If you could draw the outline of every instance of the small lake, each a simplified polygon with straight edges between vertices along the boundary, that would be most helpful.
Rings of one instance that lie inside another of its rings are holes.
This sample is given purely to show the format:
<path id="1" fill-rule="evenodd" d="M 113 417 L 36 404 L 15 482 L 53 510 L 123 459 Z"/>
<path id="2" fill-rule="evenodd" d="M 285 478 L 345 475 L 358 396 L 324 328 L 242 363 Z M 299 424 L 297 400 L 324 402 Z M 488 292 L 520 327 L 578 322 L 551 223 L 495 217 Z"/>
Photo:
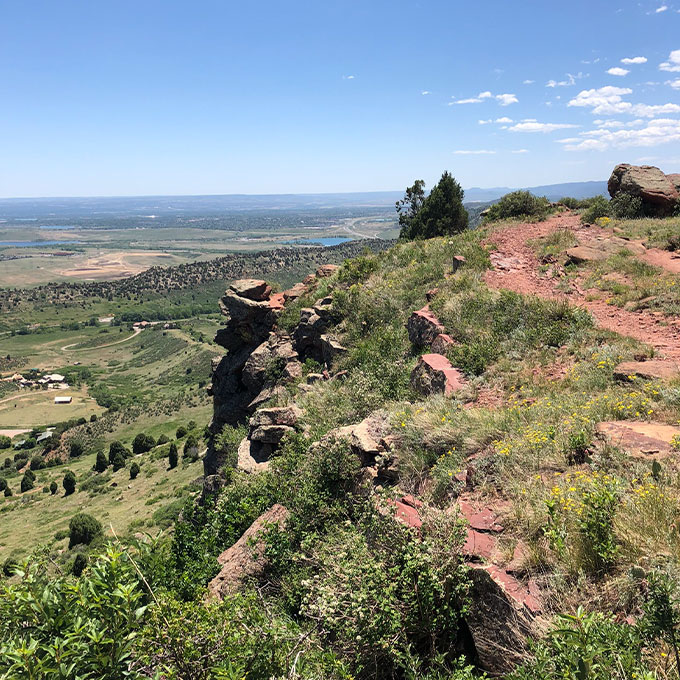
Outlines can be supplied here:
<path id="1" fill-rule="evenodd" d="M 82 242 L 80 241 L 44 240 L 46 241 L 0 241 L 0 247 L 15 247 L 19 248 L 26 247 L 34 247 L 47 246 L 71 244 L 77 244 Z"/>
<path id="2" fill-rule="evenodd" d="M 297 245 L 320 245 L 325 247 L 338 245 L 352 240 L 351 238 L 345 237 L 319 237 L 317 238 L 305 238 L 286 241 L 283 243 Z"/>
<path id="3" fill-rule="evenodd" d="M 78 227 L 75 225 L 40 225 L 38 229 L 51 230 L 68 230 L 75 229 Z"/>

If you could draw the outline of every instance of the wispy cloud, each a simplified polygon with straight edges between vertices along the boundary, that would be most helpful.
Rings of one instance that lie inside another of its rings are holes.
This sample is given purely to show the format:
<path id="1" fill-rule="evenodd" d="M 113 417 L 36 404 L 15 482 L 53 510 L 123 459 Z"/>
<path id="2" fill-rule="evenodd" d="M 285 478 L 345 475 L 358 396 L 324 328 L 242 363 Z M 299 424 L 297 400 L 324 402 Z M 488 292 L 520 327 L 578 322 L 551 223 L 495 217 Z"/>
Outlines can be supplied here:
<path id="1" fill-rule="evenodd" d="M 661 6 L 657 8 L 654 12 L 656 14 L 664 12 L 668 10 L 668 6 L 666 5 L 661 5 Z"/>
<path id="2" fill-rule="evenodd" d="M 515 154 L 522 154 L 529 153 L 529 150 L 524 148 L 522 149 L 512 150 L 512 153 Z"/>
<path id="3" fill-rule="evenodd" d="M 453 154 L 460 155 L 491 155 L 496 153 L 496 151 L 492 150 L 480 149 L 482 150 L 457 150 L 453 151 Z"/>
<path id="4" fill-rule="evenodd" d="M 498 101 L 501 106 L 507 106 L 511 104 L 516 103 L 519 101 L 515 94 L 508 93 L 502 94 L 494 95 L 489 91 L 485 91 L 480 93 L 475 97 L 455 100 L 447 103 L 449 106 L 461 104 L 471 104 L 480 103 L 486 100 L 494 99 Z"/>
<path id="5" fill-rule="evenodd" d="M 495 120 L 495 123 L 500 124 L 509 124 L 513 123 L 513 120 L 507 117 L 500 117 Z"/>
<path id="6" fill-rule="evenodd" d="M 536 83 L 535 82 L 535 80 L 527 79 L 526 78 L 523 82 L 524 85 L 528 85 Z"/>
<path id="7" fill-rule="evenodd" d="M 427 90 L 423 90 L 422 92 L 421 90 L 421 95 L 423 95 L 423 96 L 431 94 L 431 92 Z"/>
<path id="8" fill-rule="evenodd" d="M 680 141 L 680 120 L 672 119 L 656 119 L 644 122 L 644 127 L 637 129 L 623 129 L 613 130 L 604 128 L 583 132 L 577 137 L 563 139 L 558 141 L 563 144 L 565 149 L 572 151 L 603 151 L 611 148 L 648 147 Z"/>
<path id="9" fill-rule="evenodd" d="M 546 84 L 546 87 L 552 88 L 561 87 L 566 87 L 573 86 L 577 80 L 588 77 L 588 75 L 581 72 L 576 75 L 570 73 L 564 74 L 568 77 L 564 80 L 557 81 L 553 79 L 549 80 Z"/>
<path id="10" fill-rule="evenodd" d="M 668 103 L 660 105 L 635 104 L 623 100 L 624 96 L 632 94 L 632 89 L 612 86 L 606 86 L 598 89 L 583 90 L 574 98 L 568 102 L 568 107 L 580 107 L 591 108 L 594 114 L 599 115 L 626 114 L 649 118 L 661 115 L 680 112 L 680 104 Z"/>
<path id="11" fill-rule="evenodd" d="M 642 64 L 647 63 L 648 59 L 642 56 L 626 58 L 621 59 L 621 63 L 626 64 Z"/>
<path id="12" fill-rule="evenodd" d="M 626 69 L 619 67 L 613 67 L 607 70 L 608 74 L 616 76 L 621 76 L 619 77 L 625 76 L 631 72 L 627 69 Z"/>
<path id="13" fill-rule="evenodd" d="M 675 89 L 676 89 L 680 90 L 680 79 L 678 79 L 674 81 L 666 81 L 666 84 Z"/>
<path id="14" fill-rule="evenodd" d="M 670 52 L 669 58 L 667 62 L 663 62 L 659 65 L 659 69 L 663 71 L 672 72 L 680 72 L 680 50 L 675 50 Z"/>
<path id="15" fill-rule="evenodd" d="M 344 75 L 342 76 L 343 80 L 351 80 L 355 79 L 355 75 Z"/>
<path id="16" fill-rule="evenodd" d="M 565 123 L 543 123 L 539 122 L 535 119 L 526 119 L 508 128 L 510 131 L 517 132 L 540 133 L 547 133 L 562 129 L 567 129 L 580 127 L 578 125 Z"/>

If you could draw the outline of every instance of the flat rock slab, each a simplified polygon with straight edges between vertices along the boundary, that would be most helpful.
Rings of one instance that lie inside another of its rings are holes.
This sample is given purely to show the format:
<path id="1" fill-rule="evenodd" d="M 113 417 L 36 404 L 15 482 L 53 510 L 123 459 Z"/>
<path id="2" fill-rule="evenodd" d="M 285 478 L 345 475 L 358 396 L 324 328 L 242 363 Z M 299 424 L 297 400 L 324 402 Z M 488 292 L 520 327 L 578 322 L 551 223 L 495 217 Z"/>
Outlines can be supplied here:
<path id="1" fill-rule="evenodd" d="M 680 375 L 680 367 L 674 361 L 654 360 L 646 361 L 631 361 L 623 362 L 616 366 L 614 370 L 614 378 L 620 380 L 631 380 L 631 376 L 647 379 L 655 379 L 666 380 L 676 378 Z"/>
<path id="2" fill-rule="evenodd" d="M 256 301 L 263 301 L 269 298 L 271 292 L 271 288 L 264 280 L 248 279 L 241 279 L 235 281 L 230 285 L 230 289 L 239 296 Z"/>
<path id="3" fill-rule="evenodd" d="M 444 333 L 439 333 L 435 338 L 432 343 L 431 348 L 432 352 L 435 353 L 445 355 L 449 348 L 455 345 L 456 343 L 453 338 L 449 335 Z"/>
<path id="4" fill-rule="evenodd" d="M 496 514 L 493 509 L 487 507 L 477 508 L 468 502 L 460 499 L 458 506 L 462 515 L 468 522 L 471 528 L 479 531 L 502 532 L 504 527 L 498 523 Z"/>
<path id="5" fill-rule="evenodd" d="M 249 474 L 257 473 L 266 470 L 269 466 L 269 456 L 267 455 L 268 449 L 259 446 L 246 438 L 242 440 L 238 450 L 237 468 Z"/>
<path id="6" fill-rule="evenodd" d="M 454 368 L 448 359 L 440 354 L 432 353 L 421 356 L 411 375 L 411 385 L 415 391 L 426 396 L 437 394 L 443 394 L 450 397 L 465 386 L 466 381 L 463 375 L 458 369 Z"/>
<path id="7" fill-rule="evenodd" d="M 664 458 L 672 454 L 673 450 L 670 443 L 674 436 L 680 438 L 680 428 L 665 424 L 635 421 L 607 421 L 597 424 L 596 431 L 611 444 L 627 451 L 632 457 L 644 459 Z"/>
<path id="8" fill-rule="evenodd" d="M 465 540 L 462 551 L 466 558 L 483 561 L 488 561 L 493 559 L 497 551 L 497 541 L 491 534 L 483 533 L 468 527 Z"/>

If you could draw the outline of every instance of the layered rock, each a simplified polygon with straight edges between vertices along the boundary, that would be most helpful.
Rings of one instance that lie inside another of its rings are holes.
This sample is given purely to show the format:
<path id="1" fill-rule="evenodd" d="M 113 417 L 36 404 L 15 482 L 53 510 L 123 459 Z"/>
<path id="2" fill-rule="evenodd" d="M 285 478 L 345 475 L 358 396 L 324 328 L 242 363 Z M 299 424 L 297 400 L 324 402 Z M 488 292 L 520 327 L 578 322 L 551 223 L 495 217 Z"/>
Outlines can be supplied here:
<path id="1" fill-rule="evenodd" d="M 208 585 L 209 595 L 221 599 L 238 591 L 249 578 L 261 578 L 265 572 L 268 565 L 262 533 L 272 526 L 283 529 L 289 515 L 288 510 L 283 506 L 276 504 L 258 518 L 246 531 L 237 542 L 221 554 L 218 558 L 221 569 L 219 573 Z"/>
<path id="2" fill-rule="evenodd" d="M 680 196 L 680 190 L 675 176 L 667 176 L 659 168 L 652 166 L 635 166 L 627 164 L 619 164 L 614 169 L 608 183 L 609 194 L 613 198 L 620 193 L 627 193 L 640 198 L 647 214 L 661 217 L 673 214 Z"/>
<path id="3" fill-rule="evenodd" d="M 457 369 L 453 367 L 449 360 L 443 355 L 431 353 L 421 356 L 411 375 L 411 385 L 415 391 L 425 396 L 440 394 L 451 396 L 465 386 L 465 380 L 463 374 Z"/>
<path id="4" fill-rule="evenodd" d="M 424 307 L 412 313 L 407 322 L 407 329 L 410 342 L 417 347 L 423 347 L 431 345 L 438 335 L 445 333 L 445 328 L 429 308 L 429 304 Z"/>

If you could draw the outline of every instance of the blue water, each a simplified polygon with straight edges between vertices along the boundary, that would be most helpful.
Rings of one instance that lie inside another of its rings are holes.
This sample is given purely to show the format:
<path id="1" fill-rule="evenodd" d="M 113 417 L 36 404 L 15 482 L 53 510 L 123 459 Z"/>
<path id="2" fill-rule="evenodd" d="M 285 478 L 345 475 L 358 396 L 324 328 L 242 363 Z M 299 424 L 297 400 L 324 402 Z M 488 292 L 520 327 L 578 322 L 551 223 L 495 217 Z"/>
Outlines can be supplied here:
<path id="1" fill-rule="evenodd" d="M 332 246 L 341 244 L 353 239 L 346 237 L 319 237 L 317 238 L 307 238 L 285 241 L 286 244 L 295 244 L 299 245 L 310 244 L 325 246 Z"/>
<path id="2" fill-rule="evenodd" d="M 75 229 L 78 227 L 75 225 L 40 225 L 39 228 L 47 230 L 68 230 Z"/>
<path id="3" fill-rule="evenodd" d="M 0 247 L 33 247 L 46 246 L 82 243 L 79 241 L 45 240 L 47 241 L 0 241 Z"/>

